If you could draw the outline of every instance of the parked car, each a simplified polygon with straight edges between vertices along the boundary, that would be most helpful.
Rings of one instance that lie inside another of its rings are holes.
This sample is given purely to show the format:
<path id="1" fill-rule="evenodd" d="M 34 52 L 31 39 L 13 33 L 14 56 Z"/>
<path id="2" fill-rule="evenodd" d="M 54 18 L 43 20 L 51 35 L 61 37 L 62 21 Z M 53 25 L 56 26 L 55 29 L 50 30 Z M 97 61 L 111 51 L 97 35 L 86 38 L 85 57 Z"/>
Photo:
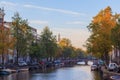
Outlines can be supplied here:
<path id="1" fill-rule="evenodd" d="M 118 72 L 119 70 L 119 66 L 115 63 L 109 63 L 108 68 L 109 72 L 110 71 Z"/>
<path id="2" fill-rule="evenodd" d="M 24 61 L 19 61 L 18 64 L 20 66 L 26 66 L 28 64 Z"/>
<path id="3" fill-rule="evenodd" d="M 98 69 L 101 70 L 101 67 L 105 65 L 105 62 L 103 60 L 99 59 L 98 62 Z"/>
<path id="4" fill-rule="evenodd" d="M 114 76 L 110 76 L 110 80 L 120 80 L 120 75 L 116 75 Z"/>
<path id="5" fill-rule="evenodd" d="M 98 60 L 98 65 L 102 65 L 101 66 L 105 64 L 106 63 L 102 60 Z"/>
<path id="6" fill-rule="evenodd" d="M 32 62 L 31 65 L 39 65 L 39 63 L 37 62 Z"/>
<path id="7" fill-rule="evenodd" d="M 55 66 L 60 66 L 61 60 L 55 60 L 54 63 Z"/>
<path id="8" fill-rule="evenodd" d="M 50 67 L 54 64 L 53 63 L 52 61 L 48 61 L 46 62 L 45 63 L 46 67 Z"/>
<path id="9" fill-rule="evenodd" d="M 91 66 L 91 71 L 99 69 L 98 68 L 98 66 L 94 64 L 92 65 Z"/>

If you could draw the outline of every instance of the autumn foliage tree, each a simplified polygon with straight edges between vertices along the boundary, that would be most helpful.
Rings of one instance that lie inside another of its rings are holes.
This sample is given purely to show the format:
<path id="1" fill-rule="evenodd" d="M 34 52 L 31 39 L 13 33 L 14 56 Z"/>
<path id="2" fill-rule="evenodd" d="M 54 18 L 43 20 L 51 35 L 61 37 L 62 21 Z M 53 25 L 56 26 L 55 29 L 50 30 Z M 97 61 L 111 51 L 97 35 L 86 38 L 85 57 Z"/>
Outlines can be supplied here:
<path id="1" fill-rule="evenodd" d="M 62 38 L 59 43 L 59 44 L 61 51 L 61 55 L 60 56 L 64 58 L 75 58 L 80 56 L 84 57 L 81 55 L 84 55 L 84 51 L 83 53 L 82 49 L 80 49 L 73 47 L 70 40 L 66 38 Z"/>
<path id="2" fill-rule="evenodd" d="M 94 17 L 93 18 L 93 19 L 89 25 L 88 28 L 91 33 L 91 36 L 88 38 L 87 47 L 89 51 L 103 59 L 106 60 L 107 64 L 109 60 L 109 52 L 110 52 L 112 48 L 111 44 L 112 46 L 111 37 L 111 29 L 114 28 L 115 24 L 116 26 L 116 19 L 115 15 L 112 14 L 112 11 L 110 7 L 108 5 L 108 7 L 103 10 L 102 10 Z"/>
<path id="3" fill-rule="evenodd" d="M 7 54 L 11 53 L 12 54 L 11 50 L 12 52 L 14 50 L 14 46 L 16 39 L 13 37 L 12 36 L 10 28 L 4 27 L 5 26 L 0 26 L 0 54 L 2 54 L 2 64 L 4 65 L 5 54 Z"/>
<path id="4" fill-rule="evenodd" d="M 60 40 L 59 45 L 61 49 L 61 57 L 68 58 L 66 57 L 70 57 L 70 56 L 73 52 L 73 47 L 72 49 L 71 41 L 69 39 L 65 38 L 64 38 Z"/>

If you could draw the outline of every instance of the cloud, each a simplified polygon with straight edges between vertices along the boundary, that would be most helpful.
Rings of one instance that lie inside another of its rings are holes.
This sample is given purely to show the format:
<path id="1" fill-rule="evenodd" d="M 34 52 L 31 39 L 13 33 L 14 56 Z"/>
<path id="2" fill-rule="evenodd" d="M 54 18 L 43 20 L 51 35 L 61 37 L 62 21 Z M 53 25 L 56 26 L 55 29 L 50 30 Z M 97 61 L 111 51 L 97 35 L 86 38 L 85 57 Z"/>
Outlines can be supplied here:
<path id="1" fill-rule="evenodd" d="M 6 10 L 10 10 L 8 11 L 14 12 L 18 10 L 18 6 L 20 6 L 16 3 L 5 1 L 0 1 L 0 7 L 4 7 L 5 9 Z"/>
<path id="2" fill-rule="evenodd" d="M 0 1 L 0 5 L 3 6 L 13 6 L 13 7 L 18 5 L 15 3 L 3 1 Z"/>
<path id="3" fill-rule="evenodd" d="M 83 25 L 81 26 L 85 25 L 89 25 L 85 22 L 77 21 L 73 21 L 69 22 L 66 22 L 66 24 L 78 25 Z"/>
<path id="4" fill-rule="evenodd" d="M 48 21 L 44 21 L 38 20 L 31 20 L 29 21 L 31 24 L 35 24 L 39 25 L 44 24 L 48 24 Z"/>
<path id="5" fill-rule="evenodd" d="M 61 13 L 74 15 L 86 15 L 84 14 L 80 14 L 82 13 L 72 11 L 60 9 L 52 8 L 44 7 L 32 5 L 27 4 L 25 5 L 24 6 L 24 7 L 29 8 L 34 8 L 43 10 L 50 11 L 60 12 Z"/>
<path id="6" fill-rule="evenodd" d="M 31 8 L 43 10 L 48 11 L 52 11 L 61 13 L 66 14 L 74 15 L 79 16 L 84 16 L 85 14 L 73 11 L 61 9 L 52 8 L 46 7 L 38 6 L 27 4 L 23 5 L 11 2 L 5 1 L 0 1 L 0 6 L 4 6 L 8 8 L 10 7 L 14 7 L 15 8 L 21 6 L 19 7 Z"/>

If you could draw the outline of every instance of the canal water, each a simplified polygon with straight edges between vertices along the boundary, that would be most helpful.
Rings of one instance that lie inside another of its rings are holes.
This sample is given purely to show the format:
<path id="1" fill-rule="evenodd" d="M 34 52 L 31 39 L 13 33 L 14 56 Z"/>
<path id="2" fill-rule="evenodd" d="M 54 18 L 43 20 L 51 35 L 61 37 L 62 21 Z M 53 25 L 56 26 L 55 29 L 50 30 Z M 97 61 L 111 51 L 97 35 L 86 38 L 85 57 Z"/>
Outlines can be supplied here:
<path id="1" fill-rule="evenodd" d="M 37 71 L 31 72 L 23 72 L 11 74 L 7 76 L 0 76 L 0 80 L 102 80 L 100 74 L 96 71 L 92 71 L 90 70 L 90 66 L 83 66 L 80 65 L 72 67 L 68 67 L 60 68 L 55 70 L 51 70 L 47 72 L 41 72 Z"/>

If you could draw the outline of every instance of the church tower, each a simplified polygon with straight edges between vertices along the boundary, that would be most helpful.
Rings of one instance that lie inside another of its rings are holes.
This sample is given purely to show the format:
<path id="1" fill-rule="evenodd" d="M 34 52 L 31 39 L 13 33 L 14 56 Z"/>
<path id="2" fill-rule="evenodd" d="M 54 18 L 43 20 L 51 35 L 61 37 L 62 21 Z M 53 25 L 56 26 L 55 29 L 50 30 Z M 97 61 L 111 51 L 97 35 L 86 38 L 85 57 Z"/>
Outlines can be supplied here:
<path id="1" fill-rule="evenodd" d="M 58 37 L 58 43 L 59 43 L 61 39 L 60 34 L 59 32 Z"/>

